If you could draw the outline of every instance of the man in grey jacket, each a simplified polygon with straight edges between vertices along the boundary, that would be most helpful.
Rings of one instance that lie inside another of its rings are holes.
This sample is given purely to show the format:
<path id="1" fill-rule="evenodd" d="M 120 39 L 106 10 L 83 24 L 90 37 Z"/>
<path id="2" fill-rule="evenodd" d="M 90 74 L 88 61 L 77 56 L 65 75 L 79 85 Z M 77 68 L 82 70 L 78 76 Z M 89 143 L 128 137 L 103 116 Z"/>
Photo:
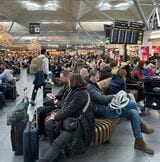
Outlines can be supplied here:
<path id="1" fill-rule="evenodd" d="M 154 150 L 145 143 L 143 139 L 142 133 L 149 134 L 155 133 L 154 132 L 155 130 L 154 129 L 149 127 L 141 121 L 138 110 L 136 101 L 130 98 L 129 102 L 126 105 L 122 110 L 120 114 L 119 112 L 114 109 L 111 108 L 110 103 L 112 99 L 115 96 L 111 95 L 105 95 L 102 91 L 98 86 L 96 82 L 99 80 L 99 72 L 96 70 L 92 70 L 89 74 L 88 91 L 90 95 L 92 103 L 93 103 L 94 107 L 94 111 L 96 115 L 102 116 L 106 118 L 121 118 L 121 117 L 129 119 L 131 122 L 131 124 L 133 132 L 135 139 L 134 148 L 137 149 L 138 149 L 150 154 L 154 154 Z"/>

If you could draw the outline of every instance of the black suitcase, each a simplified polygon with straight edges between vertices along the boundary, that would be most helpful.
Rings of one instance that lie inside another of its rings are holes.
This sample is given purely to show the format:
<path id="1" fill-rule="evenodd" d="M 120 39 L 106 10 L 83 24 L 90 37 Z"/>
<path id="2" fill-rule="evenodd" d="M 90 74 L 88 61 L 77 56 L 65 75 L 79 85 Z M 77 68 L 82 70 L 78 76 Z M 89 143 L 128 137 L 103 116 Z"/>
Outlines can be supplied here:
<path id="1" fill-rule="evenodd" d="M 23 117 L 19 118 L 21 119 L 15 119 L 17 118 L 13 117 L 13 114 L 15 115 L 19 112 L 17 111 L 17 113 L 16 113 L 12 113 L 16 111 L 16 109 L 14 109 L 14 111 L 8 114 L 7 119 L 7 125 L 11 125 L 11 131 L 10 136 L 11 138 L 12 150 L 15 151 L 15 155 L 23 155 L 23 132 L 25 128 L 27 122 L 29 118 L 28 113 L 27 115 L 28 106 L 29 104 L 27 95 L 25 94 L 25 96 L 22 101 L 18 104 L 16 106 L 17 110 L 21 110 L 19 109 L 23 110 Z M 27 89 L 26 87 L 24 90 L 24 93 L 26 93 Z M 12 123 L 14 120 L 15 122 L 12 125 Z"/>
<path id="2" fill-rule="evenodd" d="M 23 148 L 24 158 L 24 162 L 34 162 L 38 159 L 39 155 L 39 145 L 38 132 L 37 127 L 36 129 L 33 122 L 27 122 L 26 128 L 25 129 L 23 133 Z"/>
<path id="3" fill-rule="evenodd" d="M 52 93 L 52 82 L 46 81 L 43 89 L 43 98 L 45 98 L 48 93 Z"/>
<path id="4" fill-rule="evenodd" d="M 12 85 L 12 83 L 9 88 L 7 90 L 5 96 L 6 99 L 10 99 L 15 100 L 16 98 L 16 85 Z"/>
<path id="5" fill-rule="evenodd" d="M 2 109 L 2 108 L 5 104 L 5 100 L 3 92 L 0 92 L 0 109 Z"/>
<path id="6" fill-rule="evenodd" d="M 19 122 L 11 126 L 11 138 L 12 150 L 15 151 L 15 155 L 23 155 L 23 133 L 26 123 L 25 121 L 19 121 Z"/>

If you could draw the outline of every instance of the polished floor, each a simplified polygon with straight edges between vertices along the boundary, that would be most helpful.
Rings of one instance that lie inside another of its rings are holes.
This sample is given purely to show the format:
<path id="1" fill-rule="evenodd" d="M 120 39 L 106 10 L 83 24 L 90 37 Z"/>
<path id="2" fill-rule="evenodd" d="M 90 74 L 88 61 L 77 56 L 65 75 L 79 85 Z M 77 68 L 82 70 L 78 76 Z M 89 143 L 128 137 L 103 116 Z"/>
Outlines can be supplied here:
<path id="1" fill-rule="evenodd" d="M 144 140 L 151 146 L 155 149 L 155 155 L 150 155 L 138 150 L 135 150 L 133 146 L 134 142 L 134 138 L 133 137 L 132 132 L 129 121 L 124 119 L 120 121 L 116 128 L 111 140 L 110 144 L 105 144 L 98 146 L 89 148 L 85 154 L 72 157 L 61 161 L 62 162 L 159 162 L 160 160 L 160 113 L 155 110 L 149 110 L 148 108 L 147 116 L 142 119 L 157 130 L 153 135 L 144 135 Z M 0 111 L 0 162 L 23 162 L 23 156 L 15 156 L 12 150 L 10 140 L 10 126 L 7 126 L 6 123 L 7 113 L 13 109 L 16 103 L 20 102 L 24 95 L 23 90 L 26 86 L 29 89 L 27 94 L 30 98 L 33 86 L 32 82 L 34 77 L 27 75 L 25 70 L 22 70 L 21 78 L 17 83 L 17 90 L 20 95 L 15 102 L 7 101 L 7 106 Z M 35 107 L 30 106 L 28 111 L 30 115 L 30 119 L 32 119 L 32 115 L 36 107 L 42 105 L 42 89 L 38 91 L 38 96 L 36 102 L 37 103 Z M 40 141 L 40 156 L 42 156 L 45 151 L 49 146 L 49 143 L 46 141 Z M 59 88 L 54 87 L 54 93 L 56 94 Z"/>

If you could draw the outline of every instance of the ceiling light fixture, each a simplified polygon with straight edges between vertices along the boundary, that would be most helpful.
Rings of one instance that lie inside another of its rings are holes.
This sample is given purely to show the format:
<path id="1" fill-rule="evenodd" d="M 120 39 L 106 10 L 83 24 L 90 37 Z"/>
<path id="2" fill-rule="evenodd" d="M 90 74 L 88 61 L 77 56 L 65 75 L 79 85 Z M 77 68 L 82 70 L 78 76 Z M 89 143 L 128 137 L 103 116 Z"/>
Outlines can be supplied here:
<path id="1" fill-rule="evenodd" d="M 112 10 L 124 10 L 124 11 L 128 9 L 129 7 L 133 5 L 133 2 L 131 1 L 125 1 L 127 2 L 123 2 L 115 4 L 114 3 L 112 4 L 113 3 L 108 3 L 108 2 L 103 4 L 101 7 L 99 4 L 99 8 L 101 11 Z"/>
<path id="2" fill-rule="evenodd" d="M 53 11 L 57 10 L 57 9 L 59 6 L 59 2 L 54 2 L 50 0 L 49 0 L 44 4 L 40 4 L 35 2 L 22 0 L 21 2 L 20 0 L 20 2 L 24 8 L 25 8 L 30 11 L 36 11 L 40 10 Z"/>

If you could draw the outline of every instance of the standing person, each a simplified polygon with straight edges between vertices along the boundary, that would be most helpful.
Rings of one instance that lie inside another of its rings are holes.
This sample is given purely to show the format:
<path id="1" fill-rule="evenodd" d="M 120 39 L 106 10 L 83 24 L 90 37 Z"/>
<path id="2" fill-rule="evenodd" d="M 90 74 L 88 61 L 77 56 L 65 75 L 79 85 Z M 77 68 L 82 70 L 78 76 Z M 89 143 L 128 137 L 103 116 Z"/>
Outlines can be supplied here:
<path id="1" fill-rule="evenodd" d="M 38 89 L 42 87 L 40 86 L 44 86 L 45 83 L 45 79 L 49 79 L 49 61 L 47 57 L 46 49 L 42 49 L 41 51 L 41 55 L 40 55 L 36 58 L 33 59 L 37 59 L 33 62 L 35 63 L 34 66 L 33 65 L 35 72 L 36 70 L 35 74 L 35 78 L 33 82 L 34 86 L 32 93 L 30 104 L 34 106 L 35 104 L 35 100 L 37 93 Z M 31 61 L 31 65 L 32 67 L 32 63 Z"/>
<path id="2" fill-rule="evenodd" d="M 91 70 L 89 74 L 88 91 L 90 95 L 91 99 L 92 102 L 94 106 L 94 110 L 95 114 L 101 116 L 105 118 L 126 118 L 130 120 L 131 121 L 131 125 L 135 139 L 134 148 L 137 149 L 138 149 L 150 154 L 154 154 L 154 150 L 145 143 L 143 139 L 142 133 L 149 134 L 155 133 L 154 132 L 155 130 L 154 129 L 149 127 L 144 123 L 142 121 L 139 115 L 137 105 L 135 101 L 131 98 L 130 101 L 126 94 L 123 97 L 122 94 L 119 94 L 119 96 L 116 96 L 117 100 L 112 99 L 115 97 L 112 95 L 105 95 L 102 91 L 98 86 L 96 82 L 99 80 L 99 72 L 96 70 Z M 123 111 L 117 111 L 116 109 L 120 108 L 118 107 L 125 107 L 121 110 Z"/>

